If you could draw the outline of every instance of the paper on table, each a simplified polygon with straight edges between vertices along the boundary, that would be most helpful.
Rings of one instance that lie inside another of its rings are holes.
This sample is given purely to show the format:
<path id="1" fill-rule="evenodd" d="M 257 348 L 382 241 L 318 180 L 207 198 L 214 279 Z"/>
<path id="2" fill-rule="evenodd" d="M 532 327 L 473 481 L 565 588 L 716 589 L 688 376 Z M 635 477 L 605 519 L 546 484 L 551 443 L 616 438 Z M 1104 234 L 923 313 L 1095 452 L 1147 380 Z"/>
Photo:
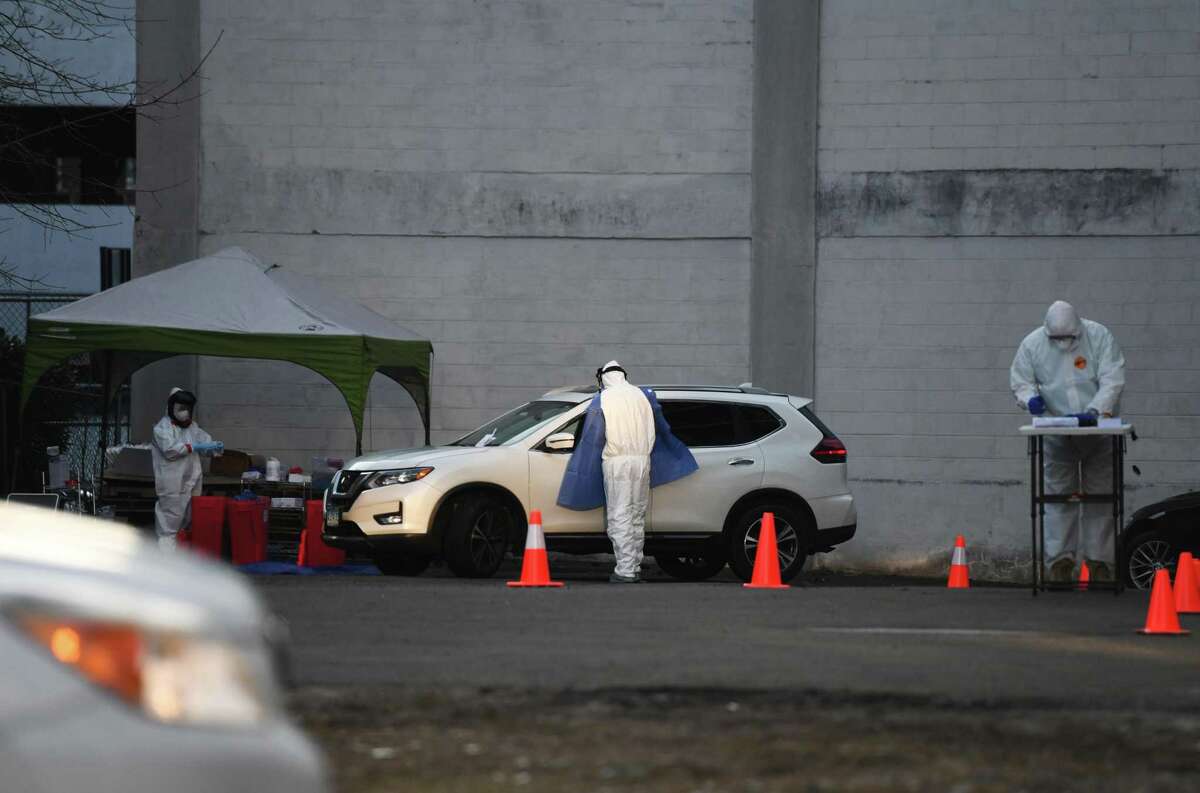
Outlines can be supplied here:
<path id="1" fill-rule="evenodd" d="M 1071 427 L 1078 427 L 1079 423 L 1078 419 L 1073 417 L 1054 417 L 1040 416 L 1032 418 L 1032 426 L 1036 428 Z"/>
<path id="2" fill-rule="evenodd" d="M 1098 428 L 1118 429 L 1123 426 L 1121 417 L 1113 417 L 1111 418 L 1098 418 Z"/>

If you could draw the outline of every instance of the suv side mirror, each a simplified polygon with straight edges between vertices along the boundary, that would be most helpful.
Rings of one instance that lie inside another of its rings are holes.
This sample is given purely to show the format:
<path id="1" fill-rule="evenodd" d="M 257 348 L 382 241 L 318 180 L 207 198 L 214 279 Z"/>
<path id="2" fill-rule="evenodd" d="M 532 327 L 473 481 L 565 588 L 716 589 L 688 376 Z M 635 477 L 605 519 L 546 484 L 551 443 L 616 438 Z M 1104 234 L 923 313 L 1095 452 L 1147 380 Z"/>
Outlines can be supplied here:
<path id="1" fill-rule="evenodd" d="M 569 432 L 561 432 L 550 435 L 545 442 L 546 448 L 552 451 L 573 451 L 575 444 L 575 439 L 573 434 Z"/>

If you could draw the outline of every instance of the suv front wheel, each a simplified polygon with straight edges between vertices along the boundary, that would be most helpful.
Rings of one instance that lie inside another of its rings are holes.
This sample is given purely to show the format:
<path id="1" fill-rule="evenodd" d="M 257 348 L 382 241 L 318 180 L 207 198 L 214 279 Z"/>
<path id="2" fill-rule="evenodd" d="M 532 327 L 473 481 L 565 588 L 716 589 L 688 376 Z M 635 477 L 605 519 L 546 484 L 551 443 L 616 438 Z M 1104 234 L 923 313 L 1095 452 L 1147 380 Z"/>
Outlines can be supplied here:
<path id="1" fill-rule="evenodd" d="M 459 577 L 474 578 L 487 578 L 492 576 L 502 564 L 516 524 L 509 509 L 497 499 L 485 494 L 464 496 L 451 505 L 453 511 L 445 527 L 444 542 L 444 555 L 447 566 Z"/>
<path id="2" fill-rule="evenodd" d="M 743 510 L 734 518 L 729 531 L 729 565 L 736 575 L 744 581 L 751 581 L 762 520 L 764 512 L 773 512 L 781 581 L 788 582 L 799 573 L 807 560 L 813 528 L 809 517 L 790 505 L 778 502 L 757 504 Z"/>

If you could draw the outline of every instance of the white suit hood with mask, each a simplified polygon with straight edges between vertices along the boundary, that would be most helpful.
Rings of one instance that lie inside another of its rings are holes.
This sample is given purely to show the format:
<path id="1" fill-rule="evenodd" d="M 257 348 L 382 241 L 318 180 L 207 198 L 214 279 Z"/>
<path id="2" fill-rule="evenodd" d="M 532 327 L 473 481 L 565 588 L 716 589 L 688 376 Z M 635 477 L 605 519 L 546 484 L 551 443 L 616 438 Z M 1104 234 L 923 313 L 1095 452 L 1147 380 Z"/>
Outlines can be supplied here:
<path id="1" fill-rule="evenodd" d="M 1020 345 L 1010 370 L 1010 387 L 1020 407 L 1026 409 L 1030 399 L 1039 395 L 1043 398 L 1049 415 L 1061 416 L 1092 411 L 1098 414 L 1117 415 L 1125 379 L 1123 354 L 1111 332 L 1099 323 L 1081 318 L 1069 303 L 1057 300 L 1047 311 L 1044 324 L 1027 335 Z"/>
<path id="2" fill-rule="evenodd" d="M 186 423 L 171 415 L 180 404 L 170 398 L 182 392 L 178 387 L 171 391 L 168 400 L 168 414 L 163 416 L 154 427 L 151 449 L 157 499 L 155 510 L 155 526 L 160 546 L 166 549 L 174 549 L 178 532 L 190 524 L 191 497 L 201 494 L 202 468 L 200 456 L 191 448 L 196 444 L 211 442 L 211 436 L 197 425 L 194 419 L 194 403 L 190 404 Z"/>
<path id="3" fill-rule="evenodd" d="M 602 368 L 600 402 L 605 424 L 605 444 L 602 456 L 602 464 L 607 510 L 607 532 L 612 542 L 616 559 L 615 573 L 625 579 L 638 576 L 643 558 L 645 520 L 650 498 L 650 457 L 655 441 L 655 424 L 653 410 L 647 397 L 639 388 L 628 383 L 624 372 L 616 361 L 611 361 Z"/>

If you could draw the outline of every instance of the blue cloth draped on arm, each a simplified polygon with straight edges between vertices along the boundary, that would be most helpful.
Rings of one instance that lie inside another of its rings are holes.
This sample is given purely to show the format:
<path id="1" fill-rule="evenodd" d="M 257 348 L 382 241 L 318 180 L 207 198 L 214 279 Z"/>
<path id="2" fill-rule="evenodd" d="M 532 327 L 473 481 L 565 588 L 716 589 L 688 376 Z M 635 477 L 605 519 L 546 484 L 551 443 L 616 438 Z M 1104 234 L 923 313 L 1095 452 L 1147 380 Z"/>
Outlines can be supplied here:
<path id="1" fill-rule="evenodd" d="M 570 509 L 584 511 L 598 508 L 605 505 L 602 463 L 602 455 L 606 440 L 604 419 L 599 393 L 588 406 L 580 436 L 567 467 L 557 500 L 558 505 Z M 660 404 L 651 389 L 641 388 L 652 408 L 655 422 L 655 442 L 651 454 L 651 487 L 657 487 L 685 477 L 698 469 L 698 464 L 690 451 L 671 431 Z"/>

